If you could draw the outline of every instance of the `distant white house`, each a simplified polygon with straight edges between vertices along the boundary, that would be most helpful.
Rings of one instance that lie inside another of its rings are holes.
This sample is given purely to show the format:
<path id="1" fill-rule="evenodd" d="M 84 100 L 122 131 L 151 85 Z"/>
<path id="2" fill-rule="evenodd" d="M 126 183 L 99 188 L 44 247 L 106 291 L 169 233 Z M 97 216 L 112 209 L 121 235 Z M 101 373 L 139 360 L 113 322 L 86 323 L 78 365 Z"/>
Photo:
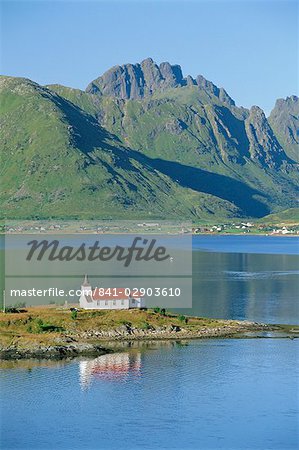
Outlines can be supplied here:
<path id="1" fill-rule="evenodd" d="M 137 308 L 145 308 L 145 300 L 138 291 L 131 291 L 127 288 L 99 288 L 93 289 L 88 279 L 86 274 L 81 289 L 81 295 L 79 299 L 80 307 L 84 309 L 98 309 L 113 310 Z"/>

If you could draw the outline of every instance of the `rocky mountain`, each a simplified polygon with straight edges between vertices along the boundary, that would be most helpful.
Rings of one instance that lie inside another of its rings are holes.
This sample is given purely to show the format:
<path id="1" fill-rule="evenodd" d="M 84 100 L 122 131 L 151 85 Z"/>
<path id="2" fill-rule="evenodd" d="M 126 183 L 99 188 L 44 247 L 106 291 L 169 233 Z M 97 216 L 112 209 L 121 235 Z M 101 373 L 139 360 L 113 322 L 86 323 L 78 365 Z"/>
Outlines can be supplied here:
<path id="1" fill-rule="evenodd" d="M 13 218 L 52 217 L 77 218 L 178 218 L 200 219 L 236 217 L 259 217 L 297 205 L 298 187 L 298 167 L 281 138 L 283 131 L 268 121 L 261 109 L 255 106 L 249 110 L 237 107 L 226 92 L 200 76 L 195 81 L 190 77 L 184 78 L 180 67 L 164 63 L 156 65 L 150 58 L 139 64 L 120 66 L 111 69 L 89 85 L 86 91 L 55 85 L 44 87 L 24 78 L 0 77 L 1 103 L 0 115 L 2 132 L 0 138 L 3 162 L 0 169 L 2 184 L 1 200 L 5 217 Z"/>
<path id="2" fill-rule="evenodd" d="M 249 115 L 245 121 L 245 126 L 246 132 L 249 142 L 249 148 L 250 158 L 254 161 L 258 161 L 262 164 L 274 168 L 278 168 L 288 159 L 285 152 L 275 136 L 269 124 L 263 111 L 258 106 L 253 106 L 250 110 Z"/>
<path id="3" fill-rule="evenodd" d="M 172 65 L 168 62 L 163 62 L 158 66 L 151 58 L 147 58 L 139 64 L 128 64 L 113 67 L 88 85 L 86 92 L 113 97 L 121 99 L 140 99 L 152 95 L 157 92 L 167 91 L 172 88 L 177 88 L 187 86 L 196 86 L 201 90 L 208 94 L 215 96 L 225 103 L 234 105 L 234 101 L 229 96 L 223 88 L 219 88 L 209 81 L 200 75 L 194 80 L 190 75 L 184 79 L 180 65 Z"/>
<path id="4" fill-rule="evenodd" d="M 288 156 L 295 161 L 299 162 L 299 98 L 294 95 L 283 99 L 278 99 L 273 110 L 270 115 L 269 122 L 272 128 L 275 133 L 280 144 L 285 150 Z"/>

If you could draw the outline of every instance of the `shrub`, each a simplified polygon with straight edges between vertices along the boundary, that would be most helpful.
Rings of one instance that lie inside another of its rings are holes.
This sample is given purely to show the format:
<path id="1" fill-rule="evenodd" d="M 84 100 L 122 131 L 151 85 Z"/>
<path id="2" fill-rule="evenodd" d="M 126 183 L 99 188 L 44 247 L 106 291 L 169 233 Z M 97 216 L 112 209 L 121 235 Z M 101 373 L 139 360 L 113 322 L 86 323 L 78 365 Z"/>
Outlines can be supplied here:
<path id="1" fill-rule="evenodd" d="M 27 330 L 30 333 L 37 333 L 35 334 L 46 332 L 53 332 L 58 331 L 56 332 L 65 331 L 62 327 L 54 325 L 49 323 L 43 322 L 43 320 L 39 318 L 35 318 L 37 319 L 32 320 L 30 324 L 28 325 Z"/>
<path id="2" fill-rule="evenodd" d="M 141 325 L 141 329 L 146 330 L 148 330 L 152 328 L 150 324 L 147 322 L 143 322 Z"/>
<path id="3" fill-rule="evenodd" d="M 166 316 L 166 312 L 165 308 L 161 308 L 160 313 L 162 316 Z"/>
<path id="4" fill-rule="evenodd" d="M 187 320 L 185 316 L 184 315 L 180 315 L 178 318 L 178 319 L 180 322 L 184 322 L 187 323 L 186 320 Z"/>
<path id="5" fill-rule="evenodd" d="M 38 334 L 39 333 L 43 331 L 43 320 L 39 318 L 38 318 L 34 320 L 35 324 L 35 330 Z"/>
<path id="6" fill-rule="evenodd" d="M 61 327 L 54 325 L 46 323 L 44 323 L 41 327 L 42 331 L 45 332 L 64 331 L 62 330 L 65 330 Z"/>
<path id="7" fill-rule="evenodd" d="M 78 313 L 78 311 L 76 310 L 72 310 L 71 313 L 71 317 L 73 320 L 77 319 Z"/>
<path id="8" fill-rule="evenodd" d="M 91 318 L 105 315 L 107 313 L 104 311 L 92 311 L 94 312 L 86 313 L 88 314 L 84 316 L 86 317 L 91 317 Z"/>
<path id="9" fill-rule="evenodd" d="M 154 310 L 155 313 L 160 313 L 160 308 L 159 307 L 155 307 Z"/>
<path id="10" fill-rule="evenodd" d="M 5 313 L 19 313 L 19 310 L 16 308 L 12 306 L 7 306 L 9 307 L 5 307 Z"/>

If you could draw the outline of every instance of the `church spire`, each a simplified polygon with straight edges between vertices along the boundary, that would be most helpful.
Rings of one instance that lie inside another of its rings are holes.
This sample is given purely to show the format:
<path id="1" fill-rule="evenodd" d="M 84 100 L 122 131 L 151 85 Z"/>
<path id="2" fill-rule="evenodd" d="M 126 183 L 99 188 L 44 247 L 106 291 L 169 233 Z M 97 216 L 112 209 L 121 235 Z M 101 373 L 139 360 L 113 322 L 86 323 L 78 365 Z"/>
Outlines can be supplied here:
<path id="1" fill-rule="evenodd" d="M 82 286 L 90 286 L 90 285 L 87 274 L 85 274 L 84 280 Z"/>

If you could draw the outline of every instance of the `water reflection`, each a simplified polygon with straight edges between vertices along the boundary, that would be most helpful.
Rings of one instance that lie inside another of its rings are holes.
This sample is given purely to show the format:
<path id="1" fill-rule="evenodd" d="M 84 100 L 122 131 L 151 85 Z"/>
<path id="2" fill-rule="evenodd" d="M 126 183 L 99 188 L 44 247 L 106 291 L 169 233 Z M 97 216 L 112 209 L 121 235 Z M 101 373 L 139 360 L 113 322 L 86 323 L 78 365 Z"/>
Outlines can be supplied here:
<path id="1" fill-rule="evenodd" d="M 130 348 L 89 360 L 84 358 L 66 363 L 56 370 L 56 363 L 46 363 L 47 367 L 38 367 L 29 374 L 24 370 L 1 370 L 1 442 L 4 449 L 86 449 L 111 448 L 129 450 L 136 447 L 144 449 L 253 449 L 298 449 L 298 351 L 299 339 L 207 339 L 191 341 L 184 349 L 180 342 L 143 347 L 134 342 Z M 30 367 L 28 363 L 16 362 L 14 366 Z"/>
<path id="2" fill-rule="evenodd" d="M 184 340 L 165 340 L 161 339 L 161 340 L 154 339 L 154 340 L 149 339 L 147 340 L 120 341 L 103 341 L 103 346 L 108 349 L 113 351 L 113 353 L 117 352 L 117 354 L 119 350 L 131 350 L 135 349 L 135 350 L 143 352 L 146 350 L 157 350 L 161 348 L 161 347 L 170 349 L 177 346 L 184 346 L 188 345 L 188 341 Z"/>
<path id="3" fill-rule="evenodd" d="M 73 360 L 65 358 L 61 360 L 41 359 L 42 360 L 36 359 L 27 359 L 5 360 L 0 360 L 0 370 L 11 369 L 28 371 L 29 372 L 36 368 L 40 368 L 59 369 L 63 368 L 66 364 L 70 364 Z"/>
<path id="4" fill-rule="evenodd" d="M 141 376 L 141 352 L 120 352 L 118 353 L 101 355 L 97 359 L 80 361 L 79 366 L 81 388 L 87 388 L 94 379 L 103 379 L 106 381 L 125 381 L 130 375 Z"/>
<path id="5" fill-rule="evenodd" d="M 193 305 L 192 310 L 184 309 L 181 313 L 210 317 L 232 319 L 244 319 L 276 323 L 298 323 L 299 317 L 297 296 L 299 285 L 299 259 L 297 255 L 240 253 L 224 253 L 193 251 Z"/>

